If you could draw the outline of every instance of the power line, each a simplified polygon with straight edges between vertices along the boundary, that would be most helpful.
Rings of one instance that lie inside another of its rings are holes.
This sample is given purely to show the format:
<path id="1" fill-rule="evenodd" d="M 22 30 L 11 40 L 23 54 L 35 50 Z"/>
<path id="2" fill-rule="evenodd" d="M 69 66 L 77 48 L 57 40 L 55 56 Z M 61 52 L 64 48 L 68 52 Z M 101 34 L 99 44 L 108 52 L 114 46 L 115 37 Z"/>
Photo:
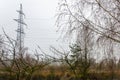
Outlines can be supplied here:
<path id="1" fill-rule="evenodd" d="M 49 18 L 26 18 L 26 20 L 39 20 L 37 21 L 42 20 L 50 20 L 55 18 L 53 17 Z"/>

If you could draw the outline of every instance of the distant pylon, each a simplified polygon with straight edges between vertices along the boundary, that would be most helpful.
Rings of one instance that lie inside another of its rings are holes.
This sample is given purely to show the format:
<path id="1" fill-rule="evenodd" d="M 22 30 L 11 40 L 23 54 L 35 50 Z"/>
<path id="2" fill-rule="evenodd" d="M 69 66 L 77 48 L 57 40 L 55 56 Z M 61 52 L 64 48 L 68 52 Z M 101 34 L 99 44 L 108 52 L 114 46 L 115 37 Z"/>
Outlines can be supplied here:
<path id="1" fill-rule="evenodd" d="M 18 19 L 13 19 L 18 23 L 18 27 L 16 31 L 17 33 L 16 47 L 17 51 L 17 52 L 21 52 L 23 50 L 24 46 L 24 37 L 25 35 L 24 30 L 24 26 L 28 25 L 25 23 L 24 22 L 25 13 L 24 15 L 22 8 L 22 4 L 20 4 L 20 10 L 17 10 L 17 11 L 19 14 Z"/>

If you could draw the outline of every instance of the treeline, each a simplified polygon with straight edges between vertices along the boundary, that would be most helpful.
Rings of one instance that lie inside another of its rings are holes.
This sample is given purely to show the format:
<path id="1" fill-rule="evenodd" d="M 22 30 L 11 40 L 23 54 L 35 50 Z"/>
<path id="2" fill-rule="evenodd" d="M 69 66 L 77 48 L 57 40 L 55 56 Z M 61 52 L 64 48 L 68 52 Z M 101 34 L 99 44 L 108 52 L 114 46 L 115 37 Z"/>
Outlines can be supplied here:
<path id="1" fill-rule="evenodd" d="M 38 45 L 38 49 L 42 52 L 40 52 L 37 50 L 35 50 L 34 54 L 28 53 L 28 50 L 25 48 L 22 49 L 20 53 L 16 52 L 15 41 L 8 36 L 7 36 L 5 32 L 5 35 L 8 40 L 9 41 L 5 42 L 1 35 L 0 41 L 1 39 L 0 46 L 1 44 L 0 61 L 0 79 L 3 80 L 88 80 L 86 79 L 93 80 L 109 80 L 120 79 L 120 60 L 117 60 L 116 57 L 110 58 L 111 57 L 106 57 L 106 55 L 103 55 L 103 59 L 102 57 L 99 61 L 97 58 L 94 58 L 94 52 L 90 54 L 88 50 L 85 50 L 89 47 L 87 46 L 86 45 L 86 49 L 82 49 L 78 44 L 74 44 L 70 46 L 70 51 L 66 52 L 60 51 L 53 47 L 51 47 L 51 51 L 58 57 L 51 56 L 50 54 L 46 53 L 43 52 L 39 46 Z"/>

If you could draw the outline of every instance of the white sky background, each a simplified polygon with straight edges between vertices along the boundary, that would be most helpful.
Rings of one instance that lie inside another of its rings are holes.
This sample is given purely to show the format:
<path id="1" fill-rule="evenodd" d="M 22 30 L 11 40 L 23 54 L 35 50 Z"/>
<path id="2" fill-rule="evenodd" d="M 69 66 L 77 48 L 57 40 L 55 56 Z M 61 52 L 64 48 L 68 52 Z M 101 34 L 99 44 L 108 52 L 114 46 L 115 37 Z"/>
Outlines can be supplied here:
<path id="1" fill-rule="evenodd" d="M 0 0 L 0 34 L 3 34 L 2 27 L 3 27 L 8 35 L 13 38 L 16 39 L 16 34 L 18 34 L 14 31 L 17 29 L 17 23 L 12 19 L 17 19 L 18 17 L 18 12 L 17 14 L 16 10 L 19 10 L 20 4 L 21 2 L 23 5 L 23 10 L 26 15 L 26 17 L 25 21 L 27 24 L 28 25 L 26 29 L 26 27 L 24 27 L 26 35 L 25 38 L 25 46 L 29 48 L 31 50 L 33 50 L 38 47 L 35 46 L 38 45 L 46 52 L 49 52 L 49 46 L 51 45 L 55 47 L 60 47 L 58 46 L 66 47 L 67 43 L 61 41 L 57 41 L 60 35 L 57 33 L 56 32 L 57 29 L 55 25 L 55 21 L 56 9 L 58 2 L 58 0 Z"/>

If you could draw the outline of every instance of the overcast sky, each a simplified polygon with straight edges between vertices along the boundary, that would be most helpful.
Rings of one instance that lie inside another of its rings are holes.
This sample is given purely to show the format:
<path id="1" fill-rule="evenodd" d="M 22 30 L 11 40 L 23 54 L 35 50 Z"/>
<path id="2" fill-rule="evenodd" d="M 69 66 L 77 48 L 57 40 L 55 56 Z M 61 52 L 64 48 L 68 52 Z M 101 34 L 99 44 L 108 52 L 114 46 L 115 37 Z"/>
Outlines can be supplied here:
<path id="1" fill-rule="evenodd" d="M 3 34 L 2 30 L 2 26 L 3 27 L 8 35 L 15 39 L 16 39 L 16 34 L 18 34 L 14 31 L 17 29 L 17 23 L 12 19 L 17 19 L 18 17 L 18 13 L 15 11 L 18 10 L 21 2 L 23 6 L 23 10 L 26 16 L 25 22 L 26 22 L 28 26 L 26 27 L 24 27 L 26 35 L 25 36 L 25 46 L 29 48 L 30 50 L 34 50 L 36 47 L 36 45 L 38 45 L 44 50 L 47 52 L 48 52 L 50 44 L 51 45 L 56 47 L 60 46 L 64 46 L 63 47 L 68 44 L 61 41 L 57 41 L 58 37 L 59 39 L 59 34 L 57 33 L 56 32 L 57 29 L 55 25 L 55 19 L 56 9 L 58 2 L 58 0 L 0 0 L 0 34 Z"/>

